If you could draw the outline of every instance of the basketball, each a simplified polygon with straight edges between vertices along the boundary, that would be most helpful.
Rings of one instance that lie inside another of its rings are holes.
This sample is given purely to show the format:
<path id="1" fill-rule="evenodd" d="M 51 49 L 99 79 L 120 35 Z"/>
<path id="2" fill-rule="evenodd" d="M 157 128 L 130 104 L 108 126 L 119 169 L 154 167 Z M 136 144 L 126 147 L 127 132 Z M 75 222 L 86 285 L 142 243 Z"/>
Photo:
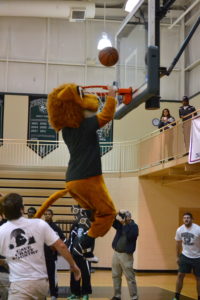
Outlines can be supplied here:
<path id="1" fill-rule="evenodd" d="M 115 65 L 117 62 L 119 58 L 119 55 L 117 49 L 113 47 L 105 47 L 107 48 L 103 48 L 100 52 L 99 50 L 99 55 L 98 55 L 100 63 L 105 66 L 109 67 Z"/>

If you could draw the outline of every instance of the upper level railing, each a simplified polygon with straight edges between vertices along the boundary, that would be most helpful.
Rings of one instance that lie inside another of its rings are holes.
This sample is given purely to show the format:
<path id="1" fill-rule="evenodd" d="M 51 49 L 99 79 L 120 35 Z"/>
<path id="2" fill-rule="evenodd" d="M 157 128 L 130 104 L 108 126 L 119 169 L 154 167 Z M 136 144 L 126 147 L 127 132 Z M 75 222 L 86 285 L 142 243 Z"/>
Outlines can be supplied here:
<path id="1" fill-rule="evenodd" d="M 180 158 L 188 154 L 189 150 L 190 142 L 190 132 L 191 128 L 192 120 L 199 117 L 200 109 L 188 115 L 192 117 L 191 118 L 183 122 L 181 118 L 172 123 L 143 137 L 137 142 L 137 148 L 139 160 L 138 163 L 138 170 L 148 168 L 156 165 L 165 163 L 171 160 Z"/>
<path id="2" fill-rule="evenodd" d="M 2 144 L 0 147 L 0 166 L 34 167 L 41 167 L 39 168 L 48 167 L 67 167 L 69 159 L 69 153 L 67 148 L 63 141 L 55 142 L 50 141 L 46 141 L 42 143 L 42 141 L 13 140 L 8 139 L 0 140 L 0 144 Z M 111 143 L 101 144 L 101 152 L 105 154 L 102 157 L 102 167 L 104 172 L 131 172 L 134 170 L 137 163 L 136 150 L 134 140 L 129 142 L 115 142 Z M 38 153 L 41 152 L 41 147 L 45 148 L 46 155 L 42 158 Z"/>
<path id="3" fill-rule="evenodd" d="M 171 126 L 170 128 L 162 128 L 161 130 L 157 130 L 137 140 L 127 141 L 125 142 L 101 143 L 101 152 L 105 154 L 102 157 L 102 167 L 104 173 L 113 172 L 113 173 L 124 172 L 136 172 L 143 169 L 151 167 L 158 164 L 162 164 L 169 160 L 178 158 L 188 153 L 190 135 L 191 119 L 182 122 L 182 120 L 178 119 L 175 126 Z M 69 153 L 66 146 L 63 141 L 55 142 L 49 141 L 47 144 L 47 141 L 37 141 L 2 139 L 4 140 L 0 140 L 0 167 L 4 166 L 31 167 L 53 167 L 67 167 L 69 159 Z M 200 109 L 195 117 L 193 112 L 193 118 L 199 117 Z M 46 155 L 38 155 L 43 149 Z"/>

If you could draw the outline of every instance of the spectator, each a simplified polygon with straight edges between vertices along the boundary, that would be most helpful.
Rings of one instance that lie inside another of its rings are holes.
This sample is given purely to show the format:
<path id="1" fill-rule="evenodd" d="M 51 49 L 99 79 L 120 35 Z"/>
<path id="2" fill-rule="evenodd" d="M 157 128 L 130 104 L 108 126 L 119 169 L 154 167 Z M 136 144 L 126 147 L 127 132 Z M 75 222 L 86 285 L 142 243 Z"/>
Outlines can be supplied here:
<path id="1" fill-rule="evenodd" d="M 0 226 L 7 222 L 7 221 L 4 216 L 2 212 L 0 212 L 1 221 L 0 222 Z M 1 199 L 1 195 L 0 197 Z"/>
<path id="2" fill-rule="evenodd" d="M 3 195 L 4 194 L 0 193 L 0 216 L 1 218 L 0 222 L 0 226 L 7 222 L 7 221 L 3 213 L 3 208 L 2 204 L 3 200 Z"/>
<path id="3" fill-rule="evenodd" d="M 173 300 L 179 300 L 184 278 L 186 273 L 191 273 L 192 270 L 197 280 L 197 286 L 198 300 L 200 300 L 200 226 L 193 223 L 193 217 L 191 213 L 185 213 L 183 216 L 183 222 L 184 224 L 177 229 L 175 238 L 176 242 L 177 262 L 179 268 L 178 273 L 176 285 L 176 291 L 175 296 Z"/>
<path id="4" fill-rule="evenodd" d="M 37 211 L 34 207 L 29 207 L 27 212 L 28 218 L 33 218 Z"/>
<path id="5" fill-rule="evenodd" d="M 48 292 L 49 287 L 44 254 L 44 244 L 52 246 L 68 261 L 72 271 L 73 271 L 77 280 L 80 280 L 80 271 L 73 259 L 65 244 L 61 241 L 57 235 L 44 220 L 36 219 L 27 219 L 22 216 L 24 207 L 22 197 L 18 194 L 12 193 L 3 197 L 2 205 L 4 214 L 8 221 L 0 227 L 0 254 L 5 257 L 8 263 L 10 272 L 9 278 L 11 283 L 9 291 L 9 300 L 30 299 L 44 300 Z"/>
<path id="6" fill-rule="evenodd" d="M 187 96 L 183 96 L 182 101 L 182 105 L 179 109 L 179 115 L 183 122 L 184 121 L 185 121 L 192 118 L 193 114 L 192 113 L 196 111 L 195 107 L 190 105 L 189 104 L 189 98 Z M 194 115 L 196 115 L 195 113 Z"/>
<path id="7" fill-rule="evenodd" d="M 190 136 L 191 122 L 191 118 L 196 115 L 196 113 L 192 114 L 192 113 L 196 111 L 195 107 L 190 105 L 189 104 L 189 100 L 187 96 L 184 96 L 182 99 L 182 105 L 179 109 L 179 115 L 183 122 L 183 130 L 185 146 L 186 150 L 186 154 L 188 154 L 190 142 Z"/>
<path id="8" fill-rule="evenodd" d="M 0 299 L 2 300 L 6 300 L 8 299 L 8 295 L 9 283 L 9 271 L 8 266 L 5 260 L 5 257 L 4 257 L 0 255 Z M 7 222 L 7 221 L 2 213 L 1 208 L 0 210 L 0 215 L 1 217 L 0 226 Z M 0 192 L 0 198 L 2 199 L 3 196 Z"/>
<path id="9" fill-rule="evenodd" d="M 162 157 L 161 158 L 161 162 L 162 161 L 167 158 L 168 160 L 172 160 L 173 158 L 173 131 L 171 130 L 168 131 L 163 133 L 162 138 L 162 143 L 163 151 L 161 151 L 161 154 L 164 156 Z M 168 108 L 164 108 L 166 109 L 163 109 L 158 126 L 158 128 L 162 128 L 164 127 L 164 131 L 165 130 L 169 129 L 176 125 L 175 123 L 175 119 L 173 116 L 172 117 Z M 160 130 L 163 131 L 162 129 Z"/>
<path id="10" fill-rule="evenodd" d="M 162 114 L 160 118 L 159 125 L 158 123 L 158 128 L 162 128 L 162 127 L 166 126 L 164 129 L 168 129 L 172 127 L 173 126 L 175 126 L 175 123 L 171 124 L 171 123 L 175 121 L 175 118 L 173 116 L 172 117 L 168 108 L 164 108 L 166 109 L 163 109 Z M 169 125 L 167 126 L 165 125 Z"/>
<path id="11" fill-rule="evenodd" d="M 45 257 L 47 269 L 48 276 L 49 280 L 49 284 L 51 299 L 53 300 L 57 299 L 58 295 L 58 286 L 56 282 L 56 267 L 57 255 L 57 251 L 46 245 L 44 247 Z M 62 231 L 53 221 L 53 212 L 51 209 L 47 209 L 44 214 L 45 218 L 45 220 L 49 225 L 55 232 L 59 237 L 60 239 L 64 241 L 65 239 L 65 237 Z"/>
<path id="12" fill-rule="evenodd" d="M 112 246 L 114 250 L 114 253 L 112 261 L 112 275 L 114 287 L 114 295 L 111 300 L 121 300 L 121 288 L 122 272 L 125 275 L 127 282 L 130 296 L 131 300 L 135 300 L 138 299 L 137 287 L 135 278 L 135 274 L 133 268 L 133 254 L 136 248 L 136 243 L 138 235 L 138 227 L 136 223 L 131 219 L 131 212 L 124 210 L 120 210 L 112 226 L 117 230 L 115 236 L 113 240 Z"/>
<path id="13" fill-rule="evenodd" d="M 82 277 L 82 283 L 80 280 L 78 281 L 75 280 L 73 273 L 71 273 L 70 280 L 70 289 L 72 294 L 67 298 L 68 300 L 77 299 L 88 300 L 90 296 L 88 295 L 92 293 L 91 280 L 91 273 L 90 264 L 83 255 L 82 252 L 77 246 L 76 242 L 75 242 L 77 237 L 81 237 L 85 232 L 87 232 L 90 227 L 90 222 L 89 218 L 90 212 L 91 211 L 85 210 L 77 206 L 72 208 L 72 210 L 75 214 L 75 221 L 73 225 L 72 226 L 68 243 L 69 249 L 72 254 L 75 261 L 78 267 L 80 268 Z"/>

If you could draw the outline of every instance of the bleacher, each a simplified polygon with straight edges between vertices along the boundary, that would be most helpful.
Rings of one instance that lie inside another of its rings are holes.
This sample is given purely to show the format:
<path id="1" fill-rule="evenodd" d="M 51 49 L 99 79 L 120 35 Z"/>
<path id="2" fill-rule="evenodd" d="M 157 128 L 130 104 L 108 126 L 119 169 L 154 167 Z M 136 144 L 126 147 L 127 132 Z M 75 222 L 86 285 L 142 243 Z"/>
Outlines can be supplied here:
<path id="1" fill-rule="evenodd" d="M 0 177 L 0 192 L 4 194 L 12 193 L 13 192 L 18 193 L 23 196 L 24 202 L 24 215 L 27 216 L 27 212 L 28 208 L 32 206 L 38 209 L 47 198 L 56 191 L 65 188 L 65 183 L 64 176 L 63 172 L 56 172 L 56 174 L 53 172 L 46 172 L 38 170 L 33 170 L 28 169 L 26 170 L 1 170 Z M 66 236 L 67 238 L 69 233 L 71 225 L 73 222 L 74 218 L 71 212 L 71 206 L 77 203 L 75 201 L 70 195 L 67 195 L 61 199 L 57 200 L 51 207 L 54 213 L 53 219 L 61 228 Z"/>

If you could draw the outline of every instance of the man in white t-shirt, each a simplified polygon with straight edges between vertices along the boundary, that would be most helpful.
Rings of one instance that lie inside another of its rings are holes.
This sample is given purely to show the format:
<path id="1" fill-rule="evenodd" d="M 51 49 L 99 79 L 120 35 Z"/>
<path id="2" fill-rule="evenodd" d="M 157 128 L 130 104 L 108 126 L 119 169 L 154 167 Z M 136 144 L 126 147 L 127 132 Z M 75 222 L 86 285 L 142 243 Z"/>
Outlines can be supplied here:
<path id="1" fill-rule="evenodd" d="M 197 284 L 197 288 L 198 300 L 200 300 L 200 226 L 193 223 L 193 217 L 191 213 L 185 213 L 183 216 L 183 222 L 184 224 L 177 229 L 175 238 L 176 242 L 177 262 L 179 267 L 176 285 L 176 291 L 175 295 L 174 300 L 179 300 L 181 291 L 183 286 L 183 281 L 186 273 L 191 273 L 192 270 L 196 278 Z"/>
<path id="2" fill-rule="evenodd" d="M 44 253 L 44 244 L 52 246 L 67 260 L 76 279 L 79 280 L 81 275 L 79 270 L 66 246 L 46 222 L 40 219 L 28 219 L 23 217 L 23 198 L 18 194 L 12 193 L 3 197 L 1 203 L 4 214 L 8 221 L 0 227 L 0 255 L 6 257 L 10 272 L 9 277 L 11 283 L 10 287 L 8 300 L 27 300 L 31 299 L 44 300 L 48 293 L 49 286 Z"/>

